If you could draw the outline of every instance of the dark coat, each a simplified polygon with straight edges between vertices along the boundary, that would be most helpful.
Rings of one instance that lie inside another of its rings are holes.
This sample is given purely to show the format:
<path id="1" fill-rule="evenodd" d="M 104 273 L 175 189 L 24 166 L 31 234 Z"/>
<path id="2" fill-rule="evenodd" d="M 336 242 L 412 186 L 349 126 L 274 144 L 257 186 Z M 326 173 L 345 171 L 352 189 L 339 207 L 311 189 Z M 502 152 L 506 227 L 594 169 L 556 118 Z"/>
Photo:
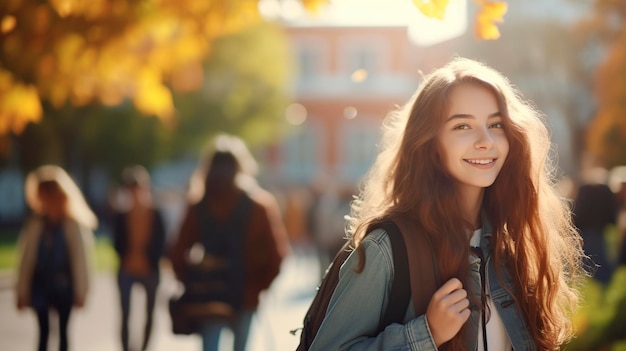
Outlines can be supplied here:
<path id="1" fill-rule="evenodd" d="M 246 194 L 252 199 L 252 208 L 250 214 L 250 218 L 246 220 L 246 230 L 243 245 L 244 288 L 243 307 L 247 309 L 256 309 L 259 302 L 259 293 L 268 288 L 279 272 L 282 260 L 288 252 L 289 244 L 278 206 L 273 196 L 268 192 L 261 189 Z M 209 202 L 209 208 L 193 205 L 189 206 L 178 237 L 172 248 L 169 257 L 178 280 L 185 281 L 186 269 L 186 254 L 195 243 L 200 242 L 199 221 L 200 211 L 213 211 L 213 215 L 218 218 L 225 218 L 229 216 L 243 192 L 239 191 L 224 198 Z"/>

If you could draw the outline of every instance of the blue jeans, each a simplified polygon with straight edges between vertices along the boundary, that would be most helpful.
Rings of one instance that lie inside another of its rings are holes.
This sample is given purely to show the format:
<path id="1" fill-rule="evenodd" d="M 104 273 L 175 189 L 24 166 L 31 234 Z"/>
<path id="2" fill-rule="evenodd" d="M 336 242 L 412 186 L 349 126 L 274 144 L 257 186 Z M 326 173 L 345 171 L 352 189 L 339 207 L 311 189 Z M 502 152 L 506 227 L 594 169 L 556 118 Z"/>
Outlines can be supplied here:
<path id="1" fill-rule="evenodd" d="M 129 318 L 131 302 L 130 298 L 132 287 L 136 282 L 145 288 L 146 296 L 146 320 L 144 330 L 143 340 L 141 350 L 146 350 L 151 335 L 153 320 L 153 315 L 155 304 L 157 288 L 159 283 L 159 278 L 158 273 L 154 273 L 148 276 L 136 276 L 119 270 L 118 275 L 118 283 L 120 295 L 121 311 L 121 334 L 122 350 L 128 351 L 130 347 L 129 342 Z"/>
<path id="2" fill-rule="evenodd" d="M 247 310 L 240 313 L 237 317 L 234 323 L 217 322 L 213 322 L 205 324 L 201 327 L 201 334 L 203 347 L 203 351 L 216 351 L 219 349 L 220 337 L 222 331 L 226 328 L 230 328 L 234 335 L 234 342 L 233 351 L 243 351 L 245 350 L 254 311 L 252 310 Z"/>

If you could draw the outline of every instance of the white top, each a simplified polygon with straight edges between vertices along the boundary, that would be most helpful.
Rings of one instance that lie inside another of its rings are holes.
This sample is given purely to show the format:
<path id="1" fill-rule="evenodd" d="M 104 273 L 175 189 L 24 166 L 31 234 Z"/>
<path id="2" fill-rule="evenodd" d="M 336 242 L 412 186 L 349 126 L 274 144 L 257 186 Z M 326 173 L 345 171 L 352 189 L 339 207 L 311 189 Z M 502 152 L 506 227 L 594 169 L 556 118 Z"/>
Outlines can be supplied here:
<path id="1" fill-rule="evenodd" d="M 488 309 L 490 312 L 490 317 L 486 324 L 487 345 L 489 350 L 512 350 L 512 345 L 508 336 L 503 322 L 489 293 L 489 283 L 487 274 L 485 274 L 486 283 L 487 303 Z M 470 241 L 470 245 L 473 247 L 480 247 L 481 229 L 475 230 Z M 484 345 L 482 327 L 482 323 L 479 323 L 478 334 L 478 346 L 477 350 L 484 350 Z"/>

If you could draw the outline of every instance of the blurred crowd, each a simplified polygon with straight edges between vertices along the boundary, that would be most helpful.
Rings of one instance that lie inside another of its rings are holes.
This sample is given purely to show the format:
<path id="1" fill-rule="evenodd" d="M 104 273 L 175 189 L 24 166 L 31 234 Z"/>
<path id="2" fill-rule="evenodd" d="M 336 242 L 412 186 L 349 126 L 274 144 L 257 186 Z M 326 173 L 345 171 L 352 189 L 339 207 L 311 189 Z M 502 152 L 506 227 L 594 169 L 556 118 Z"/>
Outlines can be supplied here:
<path id="1" fill-rule="evenodd" d="M 218 350 L 223 329 L 230 329 L 234 336 L 232 350 L 245 350 L 252 319 L 259 304 L 259 294 L 270 286 L 279 273 L 282 260 L 292 251 L 313 246 L 317 251 L 322 275 L 345 240 L 345 225 L 356 190 L 354 186 L 335 186 L 328 182 L 284 192 L 271 192 L 261 187 L 256 180 L 258 166 L 243 141 L 232 135 L 217 136 L 188 183 L 189 194 L 182 210 L 156 203 L 149 171 L 140 165 L 128 166 L 120 175 L 118 185 L 111 190 L 109 214 L 105 218 L 111 243 L 117 255 L 117 284 L 119 295 L 119 350 L 149 350 L 162 266 L 170 269 L 182 288 L 168 299 L 173 334 L 201 335 L 203 351 Z M 30 309 L 35 313 L 39 332 L 38 350 L 47 350 L 52 316 L 58 318 L 59 350 L 68 350 L 68 326 L 72 311 L 85 305 L 93 272 L 94 232 L 98 226 L 98 220 L 69 174 L 63 168 L 53 165 L 44 165 L 31 172 L 25 181 L 25 196 L 31 212 L 20 231 L 16 291 L 16 307 L 20 310 Z M 595 280 L 603 285 L 608 284 L 616 268 L 626 264 L 626 165 L 609 170 L 598 167 L 586 167 L 576 179 L 566 178 L 558 185 L 563 195 L 572 199 L 572 219 L 582 236 L 589 270 Z M 140 339 L 130 336 L 131 290 L 135 285 L 145 291 L 144 323 Z"/>
<path id="2" fill-rule="evenodd" d="M 312 221 L 320 221 L 321 208 L 334 210 L 324 216 L 334 217 L 338 210 L 347 211 L 350 194 L 337 198 L 311 192 L 309 198 L 322 206 L 296 207 L 303 200 L 297 196 L 277 196 L 262 188 L 256 180 L 258 166 L 243 141 L 239 137 L 223 134 L 215 138 L 188 183 L 188 196 L 182 210 L 162 206 L 155 198 L 149 171 L 140 165 L 129 166 L 122 171 L 118 184 L 110 191 L 109 212 L 102 220 L 117 257 L 117 284 L 119 296 L 119 350 L 149 350 L 162 268 L 166 268 L 174 275 L 181 288 L 168 298 L 173 333 L 185 335 L 195 334 L 201 336 L 203 351 L 220 349 L 222 330 L 231 329 L 233 336 L 232 350 L 245 350 L 252 320 L 259 303 L 259 295 L 270 286 L 279 273 L 282 261 L 295 246 L 307 242 Z M 51 330 L 59 332 L 59 350 L 69 350 L 68 328 L 72 311 L 85 305 L 93 275 L 94 232 L 98 226 L 98 221 L 78 186 L 64 169 L 55 165 L 44 165 L 28 174 L 25 186 L 26 197 L 31 213 L 23 225 L 19 238 L 19 260 L 16 277 L 16 307 L 21 310 L 32 310 L 36 314 L 39 333 L 38 350 L 47 350 Z M 322 257 L 330 257 L 343 237 L 342 215 L 338 215 L 339 221 L 322 221 L 325 228 L 317 227 L 314 231 L 330 233 L 316 241 L 325 247 Z M 129 322 L 133 304 L 131 290 L 136 286 L 145 292 L 144 320 L 140 337 L 132 337 Z M 51 323 L 60 327 L 50 329 Z"/>

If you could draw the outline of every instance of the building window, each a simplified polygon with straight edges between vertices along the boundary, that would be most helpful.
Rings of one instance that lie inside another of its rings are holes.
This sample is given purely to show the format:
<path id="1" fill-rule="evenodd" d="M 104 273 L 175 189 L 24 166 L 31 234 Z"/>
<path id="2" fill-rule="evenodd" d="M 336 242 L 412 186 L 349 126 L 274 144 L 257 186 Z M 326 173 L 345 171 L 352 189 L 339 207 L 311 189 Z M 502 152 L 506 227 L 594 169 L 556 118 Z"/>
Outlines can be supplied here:
<path id="1" fill-rule="evenodd" d="M 299 78 L 304 81 L 314 79 L 328 69 L 327 43 L 321 38 L 314 36 L 304 36 L 295 38 L 293 45 L 295 52 L 295 57 L 298 62 Z"/>
<path id="2" fill-rule="evenodd" d="M 323 155 L 323 145 L 325 145 L 319 129 L 309 123 L 305 123 L 306 125 L 297 132 L 287 137 L 283 145 L 284 165 L 284 175 L 290 181 L 296 183 L 303 183 L 308 182 L 315 178 L 318 172 L 322 171 L 321 168 L 320 155 Z"/>
<path id="3" fill-rule="evenodd" d="M 382 38 L 376 37 L 346 37 L 340 40 L 340 47 L 341 54 L 339 58 L 340 70 L 345 74 L 350 75 L 358 71 L 363 72 L 369 77 L 380 75 L 389 70 L 388 56 L 389 54 L 389 45 Z"/>
<path id="4" fill-rule="evenodd" d="M 310 79 L 315 76 L 318 70 L 316 65 L 319 60 L 316 56 L 318 55 L 313 50 L 306 48 L 299 51 L 298 56 L 299 68 L 299 72 L 301 79 Z"/>
<path id="5" fill-rule="evenodd" d="M 342 129 L 343 132 L 339 135 L 341 139 L 339 144 L 342 150 L 339 162 L 340 176 L 344 181 L 357 182 L 365 175 L 372 165 L 375 159 L 377 152 L 377 146 L 381 136 L 376 123 L 369 123 L 358 125 L 354 123 L 347 122 Z"/>
<path id="6" fill-rule="evenodd" d="M 353 52 L 353 54 L 351 58 L 352 62 L 351 66 L 353 67 L 351 71 L 362 70 L 366 70 L 370 74 L 375 73 L 376 69 L 376 55 L 377 54 L 366 48 L 359 48 Z"/>

